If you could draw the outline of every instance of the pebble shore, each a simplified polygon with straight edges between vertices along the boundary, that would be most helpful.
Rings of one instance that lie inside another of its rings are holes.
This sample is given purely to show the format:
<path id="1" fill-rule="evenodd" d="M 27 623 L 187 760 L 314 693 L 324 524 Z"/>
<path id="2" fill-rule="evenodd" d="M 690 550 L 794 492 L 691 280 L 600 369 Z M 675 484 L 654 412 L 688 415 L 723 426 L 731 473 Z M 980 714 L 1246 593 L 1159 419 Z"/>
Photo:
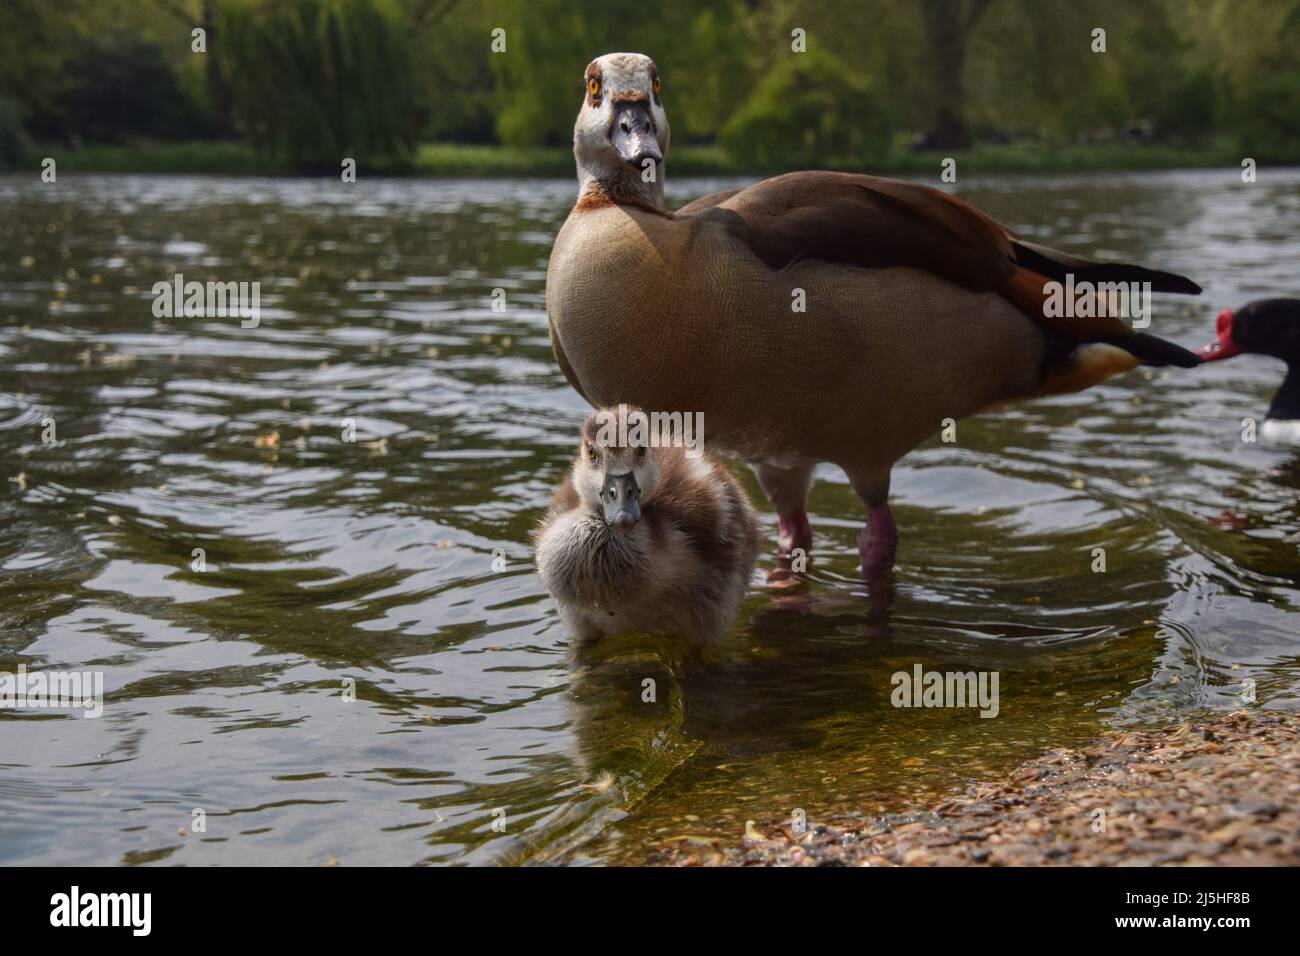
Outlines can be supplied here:
<path id="1" fill-rule="evenodd" d="M 965 793 L 922 812 L 858 819 L 809 820 L 800 834 L 791 821 L 751 821 L 735 839 L 664 843 L 651 862 L 670 865 L 1029 866 L 1219 866 L 1300 865 L 1300 716 L 1238 713 L 1151 731 L 1116 731 L 1081 749 L 1057 749 L 1017 768 L 1003 780 L 972 785 Z"/>

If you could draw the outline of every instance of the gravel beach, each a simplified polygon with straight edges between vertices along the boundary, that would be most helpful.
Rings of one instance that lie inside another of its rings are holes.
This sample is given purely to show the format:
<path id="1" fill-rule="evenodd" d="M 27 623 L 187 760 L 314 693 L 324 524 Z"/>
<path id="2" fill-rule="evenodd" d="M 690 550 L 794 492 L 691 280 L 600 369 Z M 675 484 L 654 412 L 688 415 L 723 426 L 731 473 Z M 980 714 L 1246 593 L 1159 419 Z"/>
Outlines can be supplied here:
<path id="1" fill-rule="evenodd" d="M 1191 866 L 1300 865 L 1300 716 L 1238 713 L 1151 731 L 1117 730 L 1080 749 L 1054 750 L 1017 768 L 1003 780 L 974 784 L 961 795 L 919 813 L 809 821 L 800 833 L 791 820 L 752 820 L 734 840 L 664 843 L 653 862 L 670 865 L 1033 866 Z"/>

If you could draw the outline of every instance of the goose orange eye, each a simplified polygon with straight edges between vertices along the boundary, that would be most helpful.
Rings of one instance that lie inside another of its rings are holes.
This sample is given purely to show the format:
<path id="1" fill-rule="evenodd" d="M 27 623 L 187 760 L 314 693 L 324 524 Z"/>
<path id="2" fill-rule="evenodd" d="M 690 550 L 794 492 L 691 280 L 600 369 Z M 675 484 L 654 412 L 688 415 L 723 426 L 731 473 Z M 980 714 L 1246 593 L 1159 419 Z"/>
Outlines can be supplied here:
<path id="1" fill-rule="evenodd" d="M 657 95 L 660 91 L 661 87 L 661 83 L 660 79 L 656 76 L 653 80 L 652 85 L 653 90 Z"/>
<path id="2" fill-rule="evenodd" d="M 594 78 L 588 78 L 587 89 L 589 93 L 592 97 L 599 95 L 601 89 L 601 85 L 600 81 Z"/>
<path id="3" fill-rule="evenodd" d="M 587 456 L 590 462 L 595 463 L 598 459 L 598 453 L 595 447 L 589 444 L 586 447 Z"/>

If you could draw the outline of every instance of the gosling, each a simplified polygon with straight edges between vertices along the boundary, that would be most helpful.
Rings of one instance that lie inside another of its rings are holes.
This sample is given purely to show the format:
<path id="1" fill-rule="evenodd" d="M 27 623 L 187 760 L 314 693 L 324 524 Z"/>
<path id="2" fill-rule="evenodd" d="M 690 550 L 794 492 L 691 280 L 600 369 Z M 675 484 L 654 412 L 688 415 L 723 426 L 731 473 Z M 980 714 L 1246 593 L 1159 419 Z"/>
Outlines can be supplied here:
<path id="1" fill-rule="evenodd" d="M 594 411 L 582 425 L 579 449 L 535 536 L 536 563 L 543 583 L 556 602 L 569 634 L 580 642 L 631 631 L 673 635 L 701 644 L 720 642 L 735 616 L 748 587 L 760 544 L 759 521 L 741 484 L 722 464 L 702 451 L 651 438 L 648 416 L 639 409 L 624 405 Z"/>

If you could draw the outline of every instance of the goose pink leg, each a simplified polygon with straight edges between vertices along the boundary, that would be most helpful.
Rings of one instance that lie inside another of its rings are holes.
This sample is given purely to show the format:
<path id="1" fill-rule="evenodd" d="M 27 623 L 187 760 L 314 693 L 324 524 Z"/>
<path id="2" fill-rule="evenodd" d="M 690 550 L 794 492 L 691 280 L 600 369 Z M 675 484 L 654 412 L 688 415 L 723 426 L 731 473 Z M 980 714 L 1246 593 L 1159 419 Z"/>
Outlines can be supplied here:
<path id="1" fill-rule="evenodd" d="M 806 554 L 812 547 L 811 525 L 805 507 L 806 498 L 812 484 L 813 465 L 803 465 L 792 467 L 783 467 L 764 462 L 755 467 L 759 482 L 777 514 L 779 539 L 782 556 L 788 556 L 796 549 L 803 549 Z"/>
<path id="2" fill-rule="evenodd" d="M 801 508 L 796 511 L 785 514 L 778 514 L 778 539 L 782 555 L 788 555 L 796 549 L 801 548 L 806 552 L 811 548 L 812 538 L 811 525 L 806 511 Z"/>
<path id="3" fill-rule="evenodd" d="M 878 575 L 892 568 L 895 561 L 898 542 L 898 530 L 888 503 L 871 506 L 868 510 L 868 523 L 859 536 L 859 549 L 863 577 L 870 577 Z"/>
<path id="4" fill-rule="evenodd" d="M 859 537 L 859 549 L 863 578 L 869 580 L 879 577 L 894 566 L 898 542 L 898 533 L 896 524 L 888 503 L 890 476 L 886 471 L 884 475 L 849 471 L 849 477 L 855 491 L 868 507 L 868 522 Z"/>

